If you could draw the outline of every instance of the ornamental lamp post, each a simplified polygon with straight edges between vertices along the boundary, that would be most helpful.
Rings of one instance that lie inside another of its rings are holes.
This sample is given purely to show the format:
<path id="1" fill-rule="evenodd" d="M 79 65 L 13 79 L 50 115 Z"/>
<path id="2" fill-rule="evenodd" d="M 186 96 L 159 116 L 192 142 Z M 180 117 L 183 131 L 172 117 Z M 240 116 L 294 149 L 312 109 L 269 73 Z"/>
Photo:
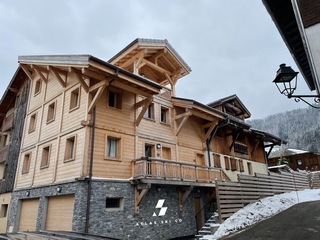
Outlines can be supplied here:
<path id="1" fill-rule="evenodd" d="M 275 79 L 273 81 L 276 85 L 280 93 L 288 97 L 289 99 L 293 97 L 296 102 L 298 102 L 301 100 L 310 106 L 314 108 L 320 108 L 320 106 L 313 105 L 304 99 L 302 98 L 307 98 L 311 97 L 314 98 L 314 102 L 316 103 L 320 103 L 320 95 L 293 95 L 293 94 L 297 87 L 297 76 L 299 72 L 295 72 L 290 66 L 286 66 L 286 64 L 281 64 L 279 67 L 278 71 L 277 71 Z"/>

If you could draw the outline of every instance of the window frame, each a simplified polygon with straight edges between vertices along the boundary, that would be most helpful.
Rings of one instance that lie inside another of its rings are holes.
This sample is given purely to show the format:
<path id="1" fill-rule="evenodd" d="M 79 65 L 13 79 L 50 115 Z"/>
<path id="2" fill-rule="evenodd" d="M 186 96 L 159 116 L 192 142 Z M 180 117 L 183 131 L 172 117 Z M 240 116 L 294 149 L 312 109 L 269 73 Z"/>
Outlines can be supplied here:
<path id="1" fill-rule="evenodd" d="M 51 145 L 47 145 L 43 147 L 42 150 L 40 165 L 40 169 L 48 168 L 49 167 L 51 152 Z M 44 159 L 44 154 L 46 153 L 45 158 L 47 159 Z M 45 151 L 47 152 L 44 152 Z"/>
<path id="2" fill-rule="evenodd" d="M 106 211 L 122 211 L 124 208 L 124 198 L 122 197 L 106 197 L 105 202 L 105 207 Z M 118 200 L 119 202 L 118 207 L 108 207 L 107 205 L 107 201 L 110 200 Z"/>
<path id="3" fill-rule="evenodd" d="M 150 143 L 146 142 L 144 144 L 143 151 L 144 149 L 143 155 L 144 153 L 143 157 L 146 157 L 155 158 L 156 154 L 156 147 L 154 143 Z M 151 156 L 147 156 L 146 153 L 146 147 L 150 147 L 152 149 L 150 150 Z"/>
<path id="4" fill-rule="evenodd" d="M 144 119 L 155 121 L 155 105 L 153 102 L 151 103 L 150 104 L 146 110 L 146 112 L 144 114 L 143 118 L 146 118 Z"/>
<path id="5" fill-rule="evenodd" d="M 66 141 L 64 155 L 64 162 L 67 162 L 74 161 L 76 157 L 76 148 L 77 140 L 76 135 L 72 135 L 68 137 L 67 136 Z M 70 146 L 69 146 L 71 141 L 69 140 L 73 139 L 73 144 L 71 150 L 72 148 L 72 152 L 70 152 Z"/>
<path id="6" fill-rule="evenodd" d="M 29 173 L 31 160 L 31 156 L 32 156 L 31 152 L 27 152 L 29 153 L 25 153 L 23 156 L 22 169 L 22 174 L 26 174 Z M 28 159 L 25 158 L 28 157 Z"/>
<path id="7" fill-rule="evenodd" d="M 106 135 L 105 140 L 105 145 L 104 158 L 108 160 L 120 160 L 122 155 L 122 138 L 120 136 Z M 115 156 L 110 156 L 109 153 L 109 140 L 115 141 L 116 143 L 116 151 Z"/>
<path id="8" fill-rule="evenodd" d="M 49 103 L 51 104 L 48 104 L 47 114 L 47 118 L 46 122 L 47 124 L 53 122 L 55 120 L 56 110 L 56 101 L 53 102 Z M 50 116 L 51 118 L 49 119 L 49 114 L 51 115 L 52 113 L 52 116 Z M 52 107 L 53 105 L 53 109 L 52 111 Z"/>
<path id="9" fill-rule="evenodd" d="M 161 106 L 160 109 L 160 123 L 168 125 L 170 125 L 170 108 L 163 106 Z M 164 122 L 162 117 L 163 115 L 163 111 L 165 111 L 165 120 Z"/>
<path id="10" fill-rule="evenodd" d="M 34 132 L 36 130 L 37 118 L 37 112 L 35 113 L 30 115 L 29 119 L 28 132 L 29 133 Z"/>
<path id="11" fill-rule="evenodd" d="M 36 96 L 41 93 L 42 83 L 41 79 L 37 79 L 35 82 L 34 89 L 34 96 Z"/>
<path id="12" fill-rule="evenodd" d="M 74 89 L 70 92 L 69 111 L 70 112 L 71 112 L 79 108 L 80 106 L 81 89 L 80 86 Z M 74 96 L 76 96 L 76 100 L 72 100 L 74 99 Z M 74 93 L 77 92 L 77 94 Z"/>
<path id="13" fill-rule="evenodd" d="M 113 88 L 109 88 L 107 92 L 107 107 L 111 108 L 112 109 L 116 109 L 121 110 L 122 108 L 123 92 L 121 90 Z M 113 98 L 116 96 L 117 96 L 115 101 L 115 99 L 113 99 L 113 104 L 111 106 L 110 101 L 111 93 L 115 95 L 114 96 Z"/>

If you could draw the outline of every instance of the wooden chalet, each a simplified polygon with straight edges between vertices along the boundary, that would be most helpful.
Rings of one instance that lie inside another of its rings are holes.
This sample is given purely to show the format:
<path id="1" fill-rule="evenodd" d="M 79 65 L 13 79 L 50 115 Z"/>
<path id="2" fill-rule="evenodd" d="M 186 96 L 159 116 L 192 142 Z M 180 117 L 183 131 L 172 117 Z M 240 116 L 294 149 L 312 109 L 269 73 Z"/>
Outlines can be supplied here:
<path id="1" fill-rule="evenodd" d="M 237 174 L 267 173 L 265 146 L 281 145 L 281 139 L 253 129 L 243 121 L 251 115 L 236 95 L 205 105 L 194 100 L 175 97 L 175 86 L 178 80 L 191 72 L 190 68 L 166 40 L 136 39 L 107 62 L 89 55 L 23 56 L 19 57 L 19 66 L 31 81 L 19 160 L 8 225 L 8 232 L 27 231 L 71 231 L 124 239 L 169 238 L 193 235 L 198 227 L 204 225 L 205 215 L 210 214 L 206 207 L 214 200 L 215 180 L 237 180 Z"/>
<path id="2" fill-rule="evenodd" d="M 0 102 L 0 233 L 5 233 L 6 231 L 11 199 L 11 194 L 13 190 L 17 166 L 20 150 L 21 139 L 25 115 L 27 98 L 28 96 L 29 82 L 27 77 L 21 68 L 18 68 L 3 96 Z"/>
<path id="3" fill-rule="evenodd" d="M 298 170 L 319 171 L 320 169 L 320 153 L 307 151 L 298 149 L 288 148 L 281 151 L 276 152 L 269 157 L 268 162 L 269 167 L 276 166 L 282 164 L 286 164 L 292 169 L 296 171 Z"/>

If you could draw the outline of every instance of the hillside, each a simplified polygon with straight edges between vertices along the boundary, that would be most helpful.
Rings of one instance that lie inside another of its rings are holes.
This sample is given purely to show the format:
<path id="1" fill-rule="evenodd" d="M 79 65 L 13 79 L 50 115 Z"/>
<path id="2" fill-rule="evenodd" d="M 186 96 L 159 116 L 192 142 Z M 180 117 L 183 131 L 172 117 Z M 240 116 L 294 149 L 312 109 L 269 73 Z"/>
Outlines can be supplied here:
<path id="1" fill-rule="evenodd" d="M 277 136 L 287 141 L 288 143 L 288 147 L 295 148 L 312 151 L 320 152 L 320 109 L 308 107 L 309 108 L 298 109 L 282 113 L 274 114 L 262 119 L 252 120 L 245 121 L 249 124 L 254 128 L 268 132 Z"/>

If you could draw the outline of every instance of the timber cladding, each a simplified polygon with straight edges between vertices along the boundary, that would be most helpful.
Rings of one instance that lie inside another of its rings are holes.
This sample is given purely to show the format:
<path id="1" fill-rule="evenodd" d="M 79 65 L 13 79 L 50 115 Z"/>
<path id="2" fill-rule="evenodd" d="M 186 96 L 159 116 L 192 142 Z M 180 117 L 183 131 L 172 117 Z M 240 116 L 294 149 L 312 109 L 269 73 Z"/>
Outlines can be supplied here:
<path id="1" fill-rule="evenodd" d="M 295 191 L 299 189 L 309 189 L 309 180 L 307 172 L 300 172 L 286 173 L 282 172 L 281 174 L 274 173 L 266 174 L 257 174 L 254 176 L 238 175 L 238 182 L 232 182 L 216 181 L 216 191 L 217 203 L 219 214 L 219 221 L 222 222 L 236 212 L 248 204 L 256 201 L 261 198 L 292 191 Z"/>

